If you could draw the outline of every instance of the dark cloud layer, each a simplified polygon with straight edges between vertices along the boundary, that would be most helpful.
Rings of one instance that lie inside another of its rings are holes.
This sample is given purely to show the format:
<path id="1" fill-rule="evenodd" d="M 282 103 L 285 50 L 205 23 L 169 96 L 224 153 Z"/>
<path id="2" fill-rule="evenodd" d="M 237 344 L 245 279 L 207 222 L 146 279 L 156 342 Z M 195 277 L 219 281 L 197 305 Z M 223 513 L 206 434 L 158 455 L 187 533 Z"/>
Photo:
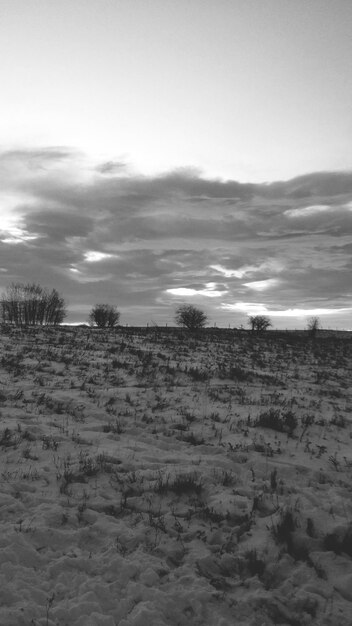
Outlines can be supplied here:
<path id="1" fill-rule="evenodd" d="M 13 280 L 34 281 L 58 288 L 67 299 L 70 309 L 70 321 L 84 321 L 90 306 L 99 301 L 108 301 L 118 305 L 126 322 L 144 324 L 153 319 L 161 323 L 171 322 L 175 305 L 183 300 L 204 306 L 214 321 L 238 324 L 245 321 L 246 307 L 261 305 L 271 312 L 293 309 L 347 309 L 327 318 L 333 326 L 346 325 L 352 304 L 350 281 L 352 244 L 352 174 L 348 172 L 321 172 L 269 184 L 255 184 L 205 179 L 197 170 L 183 169 L 152 177 L 131 174 L 123 162 L 111 162 L 91 165 L 78 152 L 56 147 L 48 149 L 3 152 L 0 156 L 1 197 L 4 215 L 16 219 L 12 226 L 8 218 L 0 227 L 0 271 L 2 289 Z M 277 318 L 277 325 L 289 326 L 287 319 Z"/>

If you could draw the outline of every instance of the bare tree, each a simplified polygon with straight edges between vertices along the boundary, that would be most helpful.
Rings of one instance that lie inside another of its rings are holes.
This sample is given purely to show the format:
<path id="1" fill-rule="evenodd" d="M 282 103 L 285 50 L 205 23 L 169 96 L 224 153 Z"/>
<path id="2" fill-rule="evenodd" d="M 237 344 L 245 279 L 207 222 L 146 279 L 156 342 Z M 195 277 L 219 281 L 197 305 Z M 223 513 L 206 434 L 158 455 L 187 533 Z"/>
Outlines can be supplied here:
<path id="1" fill-rule="evenodd" d="M 91 326 L 96 326 L 99 328 L 112 328 L 118 325 L 120 317 L 120 312 L 115 308 L 117 307 L 107 304 L 96 304 L 92 309 L 89 315 L 88 320 Z"/>
<path id="2" fill-rule="evenodd" d="M 51 292 L 37 284 L 11 283 L 6 290 L 1 296 L 1 321 L 4 323 L 13 324 L 17 326 L 38 325 L 57 325 L 63 322 L 66 315 L 66 308 L 64 300 L 54 288 Z"/>
<path id="3" fill-rule="evenodd" d="M 42 315 L 43 323 L 57 325 L 61 323 L 66 315 L 66 308 L 64 300 L 57 291 L 55 288 L 51 292 L 46 294 L 45 306 L 43 306 L 42 311 Z"/>
<path id="4" fill-rule="evenodd" d="M 260 315 L 256 315 L 258 316 L 250 316 L 248 319 L 248 324 L 251 326 L 251 330 L 254 331 L 259 332 L 267 330 L 271 325 L 272 327 L 271 319 L 266 316 Z"/>
<path id="5" fill-rule="evenodd" d="M 317 332 L 321 327 L 321 323 L 319 317 L 315 316 L 311 317 L 307 320 L 307 329 L 311 337 L 316 337 Z"/>
<path id="6" fill-rule="evenodd" d="M 1 298 L 1 321 L 4 323 L 13 324 L 17 326 L 22 324 L 22 320 L 21 307 L 22 304 L 21 289 L 24 286 L 20 284 L 11 283 L 4 293 L 2 293 Z"/>
<path id="7" fill-rule="evenodd" d="M 177 309 L 175 315 L 175 320 L 178 326 L 184 327 L 190 330 L 194 330 L 202 328 L 207 324 L 208 319 L 206 314 L 201 310 L 192 305 L 180 305 Z"/>

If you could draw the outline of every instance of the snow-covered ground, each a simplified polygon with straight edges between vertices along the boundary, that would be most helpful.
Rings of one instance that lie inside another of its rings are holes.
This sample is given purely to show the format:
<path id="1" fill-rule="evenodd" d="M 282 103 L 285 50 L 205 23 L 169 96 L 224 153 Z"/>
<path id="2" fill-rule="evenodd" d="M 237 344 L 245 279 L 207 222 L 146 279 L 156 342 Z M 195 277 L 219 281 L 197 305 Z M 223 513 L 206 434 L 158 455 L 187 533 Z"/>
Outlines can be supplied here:
<path id="1" fill-rule="evenodd" d="M 57 626 L 268 626 L 274 624 L 297 626 L 352 626 L 352 339 L 328 336 L 313 341 L 299 335 L 204 332 L 198 338 L 183 332 L 117 330 L 108 332 L 84 328 L 2 330 L 0 338 L 0 625 L 5 626 Z"/>

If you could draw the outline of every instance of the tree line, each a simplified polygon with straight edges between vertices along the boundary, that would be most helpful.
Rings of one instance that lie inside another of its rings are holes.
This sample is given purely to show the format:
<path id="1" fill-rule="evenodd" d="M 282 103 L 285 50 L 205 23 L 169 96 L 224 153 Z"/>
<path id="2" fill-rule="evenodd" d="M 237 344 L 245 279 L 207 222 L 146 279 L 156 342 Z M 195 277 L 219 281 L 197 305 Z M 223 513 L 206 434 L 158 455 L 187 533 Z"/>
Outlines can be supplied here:
<path id="1" fill-rule="evenodd" d="M 12 324 L 16 326 L 55 325 L 61 324 L 66 316 L 66 307 L 65 302 L 56 289 L 49 290 L 37 284 L 12 283 L 1 296 L 0 304 L 1 322 L 7 324 Z"/>
<path id="2" fill-rule="evenodd" d="M 55 289 L 49 290 L 34 283 L 11 283 L 0 297 L 0 319 L 2 323 L 18 326 L 26 326 L 47 325 L 56 326 L 62 324 L 67 314 L 66 305 L 64 299 Z M 176 310 L 174 319 L 177 325 L 192 331 L 204 328 L 208 322 L 208 317 L 204 311 L 192 305 L 182 304 Z M 87 320 L 91 326 L 101 328 L 114 328 L 119 325 L 120 313 L 115 306 L 106 303 L 93 305 Z M 264 315 L 249 316 L 247 322 L 253 332 L 263 332 L 272 326 L 270 318 Z M 314 337 L 320 327 L 319 318 L 313 317 L 308 320 L 307 329 Z"/>

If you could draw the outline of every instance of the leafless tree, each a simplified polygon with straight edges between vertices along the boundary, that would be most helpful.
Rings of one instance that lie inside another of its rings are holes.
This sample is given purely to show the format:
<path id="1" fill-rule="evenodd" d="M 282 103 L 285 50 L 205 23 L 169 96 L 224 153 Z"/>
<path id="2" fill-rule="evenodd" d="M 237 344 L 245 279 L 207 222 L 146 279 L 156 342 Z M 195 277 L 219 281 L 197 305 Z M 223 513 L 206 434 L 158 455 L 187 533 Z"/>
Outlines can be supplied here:
<path id="1" fill-rule="evenodd" d="M 180 305 L 177 309 L 175 315 L 175 320 L 178 326 L 184 327 L 190 330 L 194 330 L 202 328 L 206 325 L 208 320 L 207 315 L 203 311 L 192 305 Z"/>
<path id="2" fill-rule="evenodd" d="M 311 317 L 307 320 L 307 329 L 311 337 L 316 337 L 317 332 L 321 327 L 321 323 L 319 317 L 315 316 Z"/>
<path id="3" fill-rule="evenodd" d="M 271 319 L 266 316 L 262 315 L 259 315 L 255 316 L 250 316 L 248 319 L 248 323 L 251 327 L 251 330 L 254 331 L 259 332 L 267 330 L 271 325 L 272 327 Z"/>
<path id="4" fill-rule="evenodd" d="M 91 326 L 96 326 L 99 328 L 112 328 L 118 325 L 120 317 L 120 312 L 115 308 L 117 307 L 107 304 L 96 304 L 92 309 L 89 315 L 88 320 Z"/>
<path id="5" fill-rule="evenodd" d="M 51 292 L 37 284 L 11 283 L 1 296 L 0 306 L 1 320 L 3 323 L 12 324 L 17 326 L 52 325 L 57 325 L 63 322 L 66 315 L 66 306 L 64 300 L 54 288 Z"/>

